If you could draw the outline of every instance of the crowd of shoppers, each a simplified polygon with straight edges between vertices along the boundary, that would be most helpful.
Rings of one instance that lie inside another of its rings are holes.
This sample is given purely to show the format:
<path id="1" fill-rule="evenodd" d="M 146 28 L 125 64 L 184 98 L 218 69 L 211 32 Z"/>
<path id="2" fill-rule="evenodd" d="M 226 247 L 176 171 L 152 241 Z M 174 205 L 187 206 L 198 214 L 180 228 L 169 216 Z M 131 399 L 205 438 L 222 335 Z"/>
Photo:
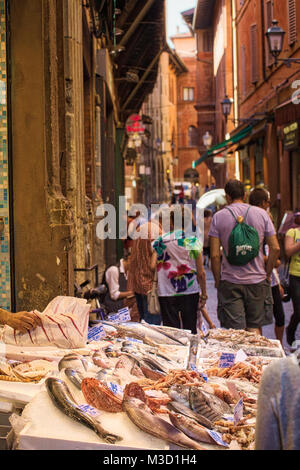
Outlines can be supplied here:
<path id="1" fill-rule="evenodd" d="M 285 326 L 285 317 L 282 299 L 284 292 L 280 280 L 278 269 L 280 265 L 280 249 L 270 210 L 270 196 L 268 191 L 262 188 L 256 188 L 251 191 L 248 201 L 243 183 L 237 180 L 229 180 L 225 186 L 227 205 L 213 213 L 209 208 L 204 211 L 204 234 L 202 242 L 196 235 L 185 234 L 183 227 L 187 220 L 187 208 L 178 202 L 170 207 L 170 228 L 166 231 L 161 219 L 143 219 L 140 214 L 129 219 L 129 227 L 134 222 L 134 230 L 146 233 L 135 240 L 131 230 L 126 241 L 126 251 L 129 257 L 122 260 L 119 266 L 110 268 L 106 273 L 107 283 L 114 286 L 108 290 L 113 305 L 124 305 L 124 300 L 133 299 L 139 315 L 138 319 L 151 324 L 189 329 L 195 334 L 197 330 L 197 319 L 204 317 L 210 329 L 215 327 L 205 307 L 207 299 L 205 266 L 210 264 L 217 290 L 218 306 L 216 311 L 222 328 L 244 329 L 261 334 L 263 326 L 271 324 L 275 319 L 275 335 L 282 343 Z M 300 320 L 300 212 L 295 217 L 295 227 L 287 232 L 285 239 L 285 254 L 290 258 L 289 269 L 289 291 L 293 304 L 294 312 L 287 328 L 287 341 L 291 346 L 295 340 L 295 333 Z M 252 236 L 257 239 L 257 248 L 243 239 L 239 245 L 233 247 L 237 254 L 253 250 L 253 256 L 242 263 L 235 263 L 231 257 L 233 235 L 239 225 L 246 232 L 252 229 Z M 161 312 L 151 313 L 148 308 L 149 294 L 152 289 L 157 278 L 157 293 Z M 190 213 L 193 229 L 195 229 L 195 206 Z M 181 213 L 178 219 L 175 215 L 176 211 Z"/>

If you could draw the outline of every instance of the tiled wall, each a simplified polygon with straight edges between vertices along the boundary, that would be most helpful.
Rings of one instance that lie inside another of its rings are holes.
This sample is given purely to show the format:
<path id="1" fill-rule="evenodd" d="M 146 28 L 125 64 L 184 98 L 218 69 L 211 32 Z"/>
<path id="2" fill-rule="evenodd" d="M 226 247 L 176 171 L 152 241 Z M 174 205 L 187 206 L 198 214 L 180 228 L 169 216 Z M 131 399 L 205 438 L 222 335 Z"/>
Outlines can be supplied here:
<path id="1" fill-rule="evenodd" d="M 8 167 L 7 130 L 7 106 L 6 83 L 6 33 L 5 10 L 5 0 L 0 0 L 0 217 L 4 218 L 5 224 L 4 232 L 0 232 L 0 307 L 10 309 L 10 270 L 9 235 L 9 196 Z"/>

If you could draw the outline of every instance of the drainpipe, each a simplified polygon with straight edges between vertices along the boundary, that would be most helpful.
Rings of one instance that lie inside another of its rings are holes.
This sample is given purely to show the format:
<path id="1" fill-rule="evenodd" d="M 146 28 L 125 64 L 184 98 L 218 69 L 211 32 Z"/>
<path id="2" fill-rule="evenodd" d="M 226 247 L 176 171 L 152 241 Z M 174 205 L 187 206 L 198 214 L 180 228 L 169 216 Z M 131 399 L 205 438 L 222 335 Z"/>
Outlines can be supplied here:
<path id="1" fill-rule="evenodd" d="M 237 39 L 236 16 L 236 0 L 232 0 L 231 5 L 232 27 L 232 42 L 233 64 L 233 88 L 234 110 L 234 123 L 238 123 L 239 112 L 238 103 L 238 60 Z M 236 179 L 240 179 L 239 156 L 239 154 L 236 150 L 235 155 L 235 175 Z"/>

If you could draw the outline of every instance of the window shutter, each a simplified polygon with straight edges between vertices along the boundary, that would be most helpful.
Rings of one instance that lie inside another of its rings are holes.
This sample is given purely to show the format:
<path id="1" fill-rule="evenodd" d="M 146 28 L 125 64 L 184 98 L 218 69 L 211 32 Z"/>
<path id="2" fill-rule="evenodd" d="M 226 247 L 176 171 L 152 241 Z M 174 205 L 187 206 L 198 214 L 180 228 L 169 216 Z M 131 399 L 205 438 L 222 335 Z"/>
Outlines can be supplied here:
<path id="1" fill-rule="evenodd" d="M 269 0 L 266 3 L 266 31 L 272 26 L 273 14 L 272 2 L 273 1 Z M 274 60 L 272 54 L 270 53 L 268 43 L 267 38 L 265 39 L 266 45 L 266 62 L 267 66 L 271 66 L 273 64 Z"/>
<path id="2" fill-rule="evenodd" d="M 250 31 L 251 56 L 251 83 L 255 84 L 256 83 L 257 83 L 259 79 L 258 62 L 258 33 L 257 26 L 256 24 L 251 26 Z"/>
<path id="3" fill-rule="evenodd" d="M 245 45 L 242 45 L 241 48 L 241 82 L 242 80 L 241 87 L 242 97 L 244 98 L 246 94 L 246 49 Z"/>
<path id="4" fill-rule="evenodd" d="M 294 44 L 297 38 L 296 19 L 296 0 L 288 0 L 288 44 L 290 45 Z"/>

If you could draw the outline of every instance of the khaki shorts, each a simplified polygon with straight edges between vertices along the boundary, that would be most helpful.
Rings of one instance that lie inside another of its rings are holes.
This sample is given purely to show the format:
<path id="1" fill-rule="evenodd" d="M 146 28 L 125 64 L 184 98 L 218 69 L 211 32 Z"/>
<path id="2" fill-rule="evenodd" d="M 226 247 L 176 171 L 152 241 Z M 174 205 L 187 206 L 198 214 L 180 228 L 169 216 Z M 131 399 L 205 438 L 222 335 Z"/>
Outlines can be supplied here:
<path id="1" fill-rule="evenodd" d="M 258 328 L 273 323 L 273 302 L 271 286 L 269 282 L 266 280 L 256 284 L 243 285 L 231 283 L 227 281 L 220 281 L 218 292 L 218 317 L 222 327 L 235 329 Z"/>

